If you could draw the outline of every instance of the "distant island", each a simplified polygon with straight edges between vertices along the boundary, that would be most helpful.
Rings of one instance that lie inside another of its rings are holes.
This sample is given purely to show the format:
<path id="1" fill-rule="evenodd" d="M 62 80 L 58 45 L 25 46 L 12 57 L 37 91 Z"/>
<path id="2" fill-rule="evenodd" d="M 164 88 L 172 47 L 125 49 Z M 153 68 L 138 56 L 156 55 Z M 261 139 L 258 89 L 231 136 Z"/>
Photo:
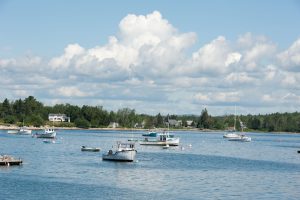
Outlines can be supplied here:
<path id="1" fill-rule="evenodd" d="M 119 109 L 117 112 L 104 110 L 102 106 L 92 106 L 86 105 L 80 106 L 68 104 L 57 104 L 53 106 L 46 106 L 42 103 L 36 100 L 32 95 L 24 99 L 12 100 L 7 99 L 0 103 L 0 126 L 30 126 L 37 127 L 52 126 L 70 128 L 131 128 L 142 129 L 165 128 L 169 127 L 173 129 L 189 129 L 212 130 L 228 130 L 233 129 L 235 123 L 236 130 L 253 131 L 278 132 L 300 132 L 300 113 L 296 112 L 290 113 L 277 113 L 261 115 L 237 115 L 213 116 L 209 115 L 207 109 L 199 110 L 199 116 L 195 115 L 175 115 L 173 114 L 164 116 L 159 113 L 154 116 L 146 114 L 137 114 L 134 109 L 126 108 Z"/>

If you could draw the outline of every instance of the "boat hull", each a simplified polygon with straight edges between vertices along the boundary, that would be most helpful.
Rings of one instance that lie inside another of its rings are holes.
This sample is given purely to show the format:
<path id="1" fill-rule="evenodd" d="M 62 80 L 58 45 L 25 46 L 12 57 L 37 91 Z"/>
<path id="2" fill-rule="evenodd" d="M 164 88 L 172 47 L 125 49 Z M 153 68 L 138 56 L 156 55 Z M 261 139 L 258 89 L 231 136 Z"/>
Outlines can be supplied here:
<path id="1" fill-rule="evenodd" d="M 35 136 L 38 138 L 55 138 L 56 136 L 56 132 L 51 132 L 53 133 L 48 133 L 36 134 Z"/>
<path id="2" fill-rule="evenodd" d="M 30 130 L 21 130 L 19 131 L 15 134 L 22 135 L 31 135 L 32 131 Z"/>
<path id="3" fill-rule="evenodd" d="M 116 151 L 115 153 L 112 153 L 112 151 L 110 151 L 106 154 L 103 154 L 102 157 L 103 160 L 111 161 L 124 162 L 133 162 L 135 160 L 136 154 L 136 150 L 124 150 L 120 151 Z"/>
<path id="4" fill-rule="evenodd" d="M 249 137 L 248 137 L 244 136 L 246 137 L 234 138 L 229 139 L 229 141 L 245 142 L 251 142 L 251 138 Z"/>
<path id="5" fill-rule="evenodd" d="M 179 138 L 174 138 L 170 139 L 166 141 L 147 141 L 145 140 L 140 142 L 139 144 L 141 145 L 145 145 L 160 146 L 168 146 L 166 145 L 173 146 L 178 146 L 179 144 L 179 140 L 180 142 Z"/>
<path id="6" fill-rule="evenodd" d="M 100 150 L 100 148 L 81 148 L 81 151 L 94 152 L 99 152 Z"/>
<path id="7" fill-rule="evenodd" d="M 228 134 L 224 134 L 223 137 L 224 138 L 240 138 L 241 136 L 239 134 L 235 133 L 226 133 Z"/>

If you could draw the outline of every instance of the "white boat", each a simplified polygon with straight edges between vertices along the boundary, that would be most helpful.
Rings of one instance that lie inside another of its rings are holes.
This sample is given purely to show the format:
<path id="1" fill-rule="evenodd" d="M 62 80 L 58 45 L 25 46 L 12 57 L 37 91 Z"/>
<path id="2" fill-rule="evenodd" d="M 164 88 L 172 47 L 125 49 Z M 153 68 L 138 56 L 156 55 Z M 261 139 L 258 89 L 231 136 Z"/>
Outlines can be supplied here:
<path id="1" fill-rule="evenodd" d="M 169 147 L 169 144 L 167 144 L 161 148 L 165 149 L 169 149 L 170 145 Z"/>
<path id="2" fill-rule="evenodd" d="M 101 151 L 100 150 L 100 148 L 94 147 L 90 147 L 82 146 L 81 149 L 81 151 L 97 152 Z"/>
<path id="3" fill-rule="evenodd" d="M 167 146 L 165 145 L 174 146 L 178 146 L 180 141 L 181 140 L 177 137 L 173 137 L 169 135 L 169 132 L 165 132 L 157 134 L 157 137 L 145 137 L 143 141 L 140 141 L 140 145 L 150 145 Z"/>
<path id="4" fill-rule="evenodd" d="M 56 131 L 52 128 L 47 128 L 49 129 L 45 129 L 43 133 L 37 133 L 36 132 L 35 137 L 40 138 L 55 138 L 56 136 Z"/>
<path id="5" fill-rule="evenodd" d="M 17 134 L 18 132 L 18 130 L 8 130 L 7 133 L 10 134 Z"/>
<path id="6" fill-rule="evenodd" d="M 32 131 L 33 130 L 28 129 L 26 126 L 22 126 L 22 128 L 21 126 L 16 134 L 25 135 L 31 135 Z"/>
<path id="7" fill-rule="evenodd" d="M 117 148 L 115 151 L 111 150 L 110 150 L 105 154 L 102 155 L 102 159 L 104 160 L 113 161 L 127 162 L 131 162 L 135 160 L 136 155 L 137 151 L 135 149 L 135 144 L 133 143 L 125 143 L 117 142 Z"/>
<path id="8" fill-rule="evenodd" d="M 233 132 L 231 133 L 227 133 L 223 135 L 223 138 L 227 138 L 230 139 L 235 138 L 239 138 L 240 136 L 240 134 Z"/>
<path id="9" fill-rule="evenodd" d="M 246 142 L 251 142 L 251 137 L 245 135 L 243 131 L 244 127 L 245 127 L 242 121 L 240 120 L 239 120 L 242 131 L 241 134 L 234 133 L 232 134 L 236 134 L 232 136 L 234 137 L 228 137 L 228 140 L 231 141 Z"/>
<path id="10" fill-rule="evenodd" d="M 233 130 L 227 131 L 229 132 L 225 134 L 224 133 L 223 138 L 232 139 L 236 138 L 240 138 L 241 135 L 237 133 L 236 132 L 236 107 L 235 107 L 234 122 Z"/>
<path id="11" fill-rule="evenodd" d="M 241 135 L 237 138 L 231 138 L 227 140 L 232 141 L 247 142 L 251 142 L 251 137 L 245 135 Z"/>

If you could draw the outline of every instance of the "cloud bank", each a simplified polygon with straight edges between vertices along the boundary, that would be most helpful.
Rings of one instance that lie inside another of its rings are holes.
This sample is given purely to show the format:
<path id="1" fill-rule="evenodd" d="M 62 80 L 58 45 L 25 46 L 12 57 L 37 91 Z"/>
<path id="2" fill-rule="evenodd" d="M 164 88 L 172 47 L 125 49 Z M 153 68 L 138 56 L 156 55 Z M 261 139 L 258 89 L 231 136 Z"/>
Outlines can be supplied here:
<path id="1" fill-rule="evenodd" d="M 295 111 L 300 107 L 300 37 L 287 50 L 279 51 L 277 45 L 265 36 L 255 35 L 248 33 L 241 35 L 234 41 L 227 40 L 225 36 L 221 35 L 191 53 L 191 49 L 197 44 L 198 36 L 193 32 L 182 33 L 158 12 L 154 12 L 147 15 L 139 15 L 129 14 L 120 21 L 118 32 L 115 36 L 109 36 L 106 44 L 87 49 L 75 43 L 67 45 L 60 55 L 49 59 L 33 55 L 25 55 L 20 58 L 0 58 L 0 77 L 1 91 L 0 98 L 17 99 L 32 95 L 46 104 L 63 103 L 103 105 L 107 110 L 114 110 L 124 107 L 134 108 L 140 113 L 155 114 L 159 112 L 163 113 L 188 114 L 200 114 L 203 107 L 207 107 L 211 114 L 218 115 L 232 112 L 232 106 L 237 105 L 241 113 L 259 113 Z"/>

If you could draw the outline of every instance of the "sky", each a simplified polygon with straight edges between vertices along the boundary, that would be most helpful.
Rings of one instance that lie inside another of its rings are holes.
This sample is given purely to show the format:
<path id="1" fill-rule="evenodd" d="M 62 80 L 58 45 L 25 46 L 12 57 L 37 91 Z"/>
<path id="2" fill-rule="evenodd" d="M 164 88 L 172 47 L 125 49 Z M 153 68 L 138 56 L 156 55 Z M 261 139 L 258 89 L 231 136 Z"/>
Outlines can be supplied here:
<path id="1" fill-rule="evenodd" d="M 53 105 L 61 103 L 69 103 L 75 105 L 93 105 L 102 106 L 107 110 L 115 110 L 126 107 L 137 110 L 135 112 L 154 115 L 158 113 L 167 114 L 194 114 L 199 115 L 205 107 L 211 115 L 233 114 L 236 106 L 237 114 L 265 114 L 279 112 L 291 112 L 300 111 L 300 1 L 294 0 L 247 0 L 243 1 L 233 0 L 190 0 L 186 1 L 160 0 L 145 1 L 139 0 L 86 1 L 34 0 L 21 1 L 13 0 L 0 0 L 0 102 L 7 98 L 11 100 L 23 99 L 31 95 L 46 105 Z"/>

